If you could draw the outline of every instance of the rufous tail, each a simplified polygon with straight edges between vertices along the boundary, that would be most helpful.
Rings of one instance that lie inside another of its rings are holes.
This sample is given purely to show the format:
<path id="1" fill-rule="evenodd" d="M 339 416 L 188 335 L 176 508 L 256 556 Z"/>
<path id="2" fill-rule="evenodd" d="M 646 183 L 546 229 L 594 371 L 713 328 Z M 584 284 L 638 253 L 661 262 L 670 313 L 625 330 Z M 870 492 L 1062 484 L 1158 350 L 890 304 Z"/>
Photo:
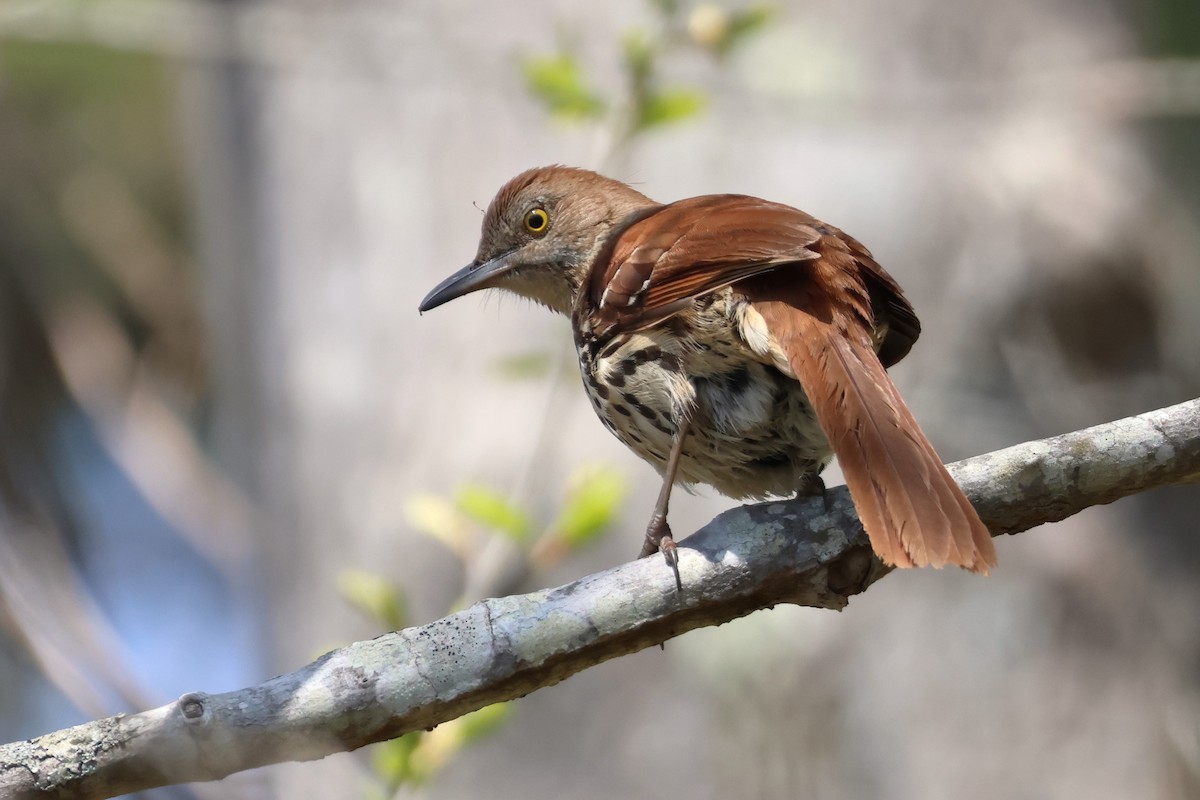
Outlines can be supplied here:
<path id="1" fill-rule="evenodd" d="M 850 493 L 875 552 L 884 562 L 899 567 L 955 565 L 984 574 L 997 562 L 989 531 L 937 455 L 877 357 L 866 327 L 852 312 L 811 315 L 786 302 L 768 301 L 754 303 L 805 391 L 842 468 Z"/>

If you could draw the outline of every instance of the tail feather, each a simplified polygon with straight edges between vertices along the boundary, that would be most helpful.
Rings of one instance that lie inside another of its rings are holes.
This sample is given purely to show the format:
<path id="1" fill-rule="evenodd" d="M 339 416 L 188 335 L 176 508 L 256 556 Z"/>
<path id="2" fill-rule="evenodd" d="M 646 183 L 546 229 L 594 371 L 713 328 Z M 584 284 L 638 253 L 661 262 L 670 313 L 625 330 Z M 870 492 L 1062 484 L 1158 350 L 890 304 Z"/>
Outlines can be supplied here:
<path id="1" fill-rule="evenodd" d="M 789 303 L 769 301 L 755 304 L 812 403 L 819 424 L 830 441 L 872 546 L 884 562 L 901 567 L 955 565 L 984 574 L 997 562 L 990 534 L 935 452 L 878 359 L 865 326 L 837 326 L 833 314 L 824 319 L 799 311 Z"/>

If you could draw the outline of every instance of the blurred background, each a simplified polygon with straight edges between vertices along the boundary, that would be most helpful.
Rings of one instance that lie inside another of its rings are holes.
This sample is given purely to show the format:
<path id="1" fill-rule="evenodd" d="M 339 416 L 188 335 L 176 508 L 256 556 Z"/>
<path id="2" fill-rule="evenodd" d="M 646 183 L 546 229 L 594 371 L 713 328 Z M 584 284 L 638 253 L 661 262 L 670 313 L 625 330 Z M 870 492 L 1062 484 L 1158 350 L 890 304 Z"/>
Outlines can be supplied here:
<path id="1" fill-rule="evenodd" d="M 567 321 L 523 302 L 475 295 L 420 318 L 415 307 L 429 287 L 473 258 L 482 209 L 505 179 L 530 166 L 557 162 L 603 169 L 662 201 L 711 192 L 744 192 L 799 206 L 861 238 L 910 294 L 925 335 L 893 376 L 947 461 L 1200 396 L 1200 6 L 1192 0 L 790 0 L 769 5 L 642 0 L 603 3 L 466 1 L 12 0 L 0 3 L 0 740 L 15 741 L 99 716 L 157 706 L 191 690 L 230 691 L 296 668 L 328 649 L 400 625 L 426 623 L 481 597 L 556 585 L 634 556 L 659 479 L 602 428 L 578 387 Z M 274 767 L 146 797 L 323 798 L 432 797 L 1195 798 L 1200 788 L 1200 490 L 1152 491 L 997 543 L 1002 566 L 988 580 L 933 570 L 892 576 L 840 613 L 781 607 L 592 669 L 560 685 L 428 734 L 313 763 Z M 675 531 L 694 530 L 731 502 L 705 490 L 672 504 Z"/>

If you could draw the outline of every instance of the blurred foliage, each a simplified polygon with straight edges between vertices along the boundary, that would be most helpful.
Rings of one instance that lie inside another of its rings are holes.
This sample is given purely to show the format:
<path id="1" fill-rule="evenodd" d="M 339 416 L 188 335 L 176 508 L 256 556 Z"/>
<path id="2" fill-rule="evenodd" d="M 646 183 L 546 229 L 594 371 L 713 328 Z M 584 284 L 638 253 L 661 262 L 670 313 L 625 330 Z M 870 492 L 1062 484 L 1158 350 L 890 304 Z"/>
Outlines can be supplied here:
<path id="1" fill-rule="evenodd" d="M 1200 4 L 1193 0 L 1160 0 L 1159 2 L 1149 3 L 1138 7 L 1142 20 L 1142 26 L 1147 47 L 1151 52 L 1164 56 L 1187 57 L 1200 55 Z"/>
<path id="2" fill-rule="evenodd" d="M 60 304 L 84 302 L 115 323 L 136 357 L 151 356 L 144 364 L 155 377 L 169 379 L 177 410 L 191 408 L 203 390 L 203 344 L 191 298 L 185 253 L 191 250 L 182 164 L 179 157 L 171 70 L 161 57 L 74 42 L 32 42 L 5 40 L 0 50 L 0 214 L 10 237 L 9 248 L 22 256 L 0 264 L 34 300 L 41 314 L 52 315 Z M 153 290 L 157 306 L 144 302 Z"/>
<path id="3" fill-rule="evenodd" d="M 449 762 L 456 753 L 500 728 L 509 717 L 512 709 L 508 703 L 491 704 L 428 731 L 419 731 L 373 746 L 371 754 L 372 769 L 378 783 L 367 790 L 366 797 L 380 799 L 392 797 L 401 787 L 423 785 Z M 398 630 L 410 624 L 407 600 L 401 587 L 382 577 L 363 570 L 346 570 L 339 576 L 338 587 L 342 597 L 378 625 L 388 630 Z"/>
<path id="4" fill-rule="evenodd" d="M 461 750 L 497 731 L 510 717 L 512 708 L 510 703 L 499 703 L 487 706 L 440 725 L 431 731 L 417 732 L 375 746 L 372 751 L 372 766 L 382 785 L 369 792 L 368 797 L 389 798 L 404 786 L 420 786 L 437 774 Z"/>
<path id="5" fill-rule="evenodd" d="M 342 572 L 338 577 L 338 589 L 343 598 L 365 615 L 387 630 L 400 630 L 409 624 L 408 604 L 403 589 L 379 575 L 363 570 L 348 569 Z"/>
<path id="6" fill-rule="evenodd" d="M 522 60 L 521 66 L 527 86 L 532 94 L 540 100 L 553 115 L 569 120 L 593 119 L 601 116 L 606 109 L 606 103 L 596 89 L 586 84 L 579 64 L 572 56 L 561 54 L 531 57 Z"/>
<path id="7" fill-rule="evenodd" d="M 696 8 L 688 18 L 688 30 L 694 42 L 722 57 L 730 53 L 735 47 L 766 27 L 772 16 L 771 8 L 761 5 L 755 5 L 745 9 L 729 11 L 712 4 L 704 4 Z"/>
<path id="8" fill-rule="evenodd" d="M 587 73 L 570 43 L 560 42 L 557 52 L 521 58 L 519 63 L 527 90 L 555 118 L 573 122 L 599 121 L 614 127 L 613 150 L 626 146 L 643 132 L 696 118 L 707 106 L 707 95 L 702 89 L 671 84 L 662 77 L 664 62 L 676 56 L 698 51 L 720 61 L 767 25 L 773 13 L 765 4 L 732 10 L 710 2 L 688 8 L 674 0 L 649 0 L 653 21 L 647 27 L 628 30 L 620 39 L 620 63 L 623 88 L 608 98 Z"/>
<path id="9" fill-rule="evenodd" d="M 519 545 L 526 543 L 531 536 L 532 523 L 528 514 L 506 499 L 504 495 L 485 486 L 474 484 L 464 484 L 459 490 L 456 496 L 456 507 L 463 515 L 484 527 L 507 537 Z"/>
<path id="10" fill-rule="evenodd" d="M 468 565 L 483 550 L 489 537 L 500 537 L 518 547 L 527 571 L 543 570 L 556 564 L 567 556 L 593 543 L 608 530 L 616 518 L 627 493 L 627 481 L 619 471 L 603 465 L 583 465 L 568 477 L 559 513 L 552 522 L 543 525 L 538 536 L 534 515 L 496 491 L 476 484 L 464 484 L 452 500 L 433 494 L 414 495 L 407 504 L 408 523 L 415 529 L 445 545 Z M 459 604 L 475 599 L 463 597 Z"/>
<path id="11" fill-rule="evenodd" d="M 65 184 L 79 169 L 98 164 L 121 176 L 167 230 L 179 238 L 185 238 L 187 212 L 177 148 L 170 70 L 161 57 L 73 42 L 30 42 L 6 40 L 0 48 L 0 107 L 3 180 L 15 182 L 1 194 L 7 195 L 19 180 L 22 200 L 36 203 L 37 217 L 50 225 L 59 220 L 58 201 Z M 70 236 L 56 230 L 55 240 L 69 240 Z"/>
<path id="12" fill-rule="evenodd" d="M 1200 209 L 1200 157 L 1196 157 L 1200 139 L 1200 115 L 1174 114 L 1143 122 L 1150 152 L 1157 158 L 1163 178 L 1196 209 Z M 1200 3 L 1195 0 L 1160 0 L 1138 6 L 1139 27 L 1146 51 L 1155 56 L 1171 59 L 1193 59 L 1200 55 Z"/>
<path id="13" fill-rule="evenodd" d="M 488 540 L 495 537 L 518 547 L 525 574 L 540 572 L 594 542 L 608 530 L 618 514 L 628 489 L 624 477 L 614 469 L 593 465 L 580 468 L 569 477 L 558 515 L 535 540 L 535 515 L 500 492 L 478 484 L 463 484 L 451 500 L 438 495 L 416 495 L 407 503 L 410 526 L 447 546 L 460 558 L 468 572 L 488 548 Z M 368 797 L 390 797 L 403 786 L 421 786 L 447 764 L 458 751 L 500 728 L 512 712 L 507 703 L 488 706 L 426 732 L 415 732 L 375 746 L 372 751 L 372 768 L 380 784 L 368 791 Z M 341 574 L 338 588 L 345 599 L 386 630 L 397 630 L 408 625 L 407 605 L 401 588 L 383 578 L 365 571 L 353 570 Z M 454 604 L 458 608 L 475 599 L 464 597 Z"/>
<path id="14" fill-rule="evenodd" d="M 626 482 L 620 474 L 613 470 L 598 466 L 583 467 L 571 478 L 562 511 L 550 529 L 554 537 L 570 551 L 590 545 L 610 527 L 624 499 L 627 489 Z"/>

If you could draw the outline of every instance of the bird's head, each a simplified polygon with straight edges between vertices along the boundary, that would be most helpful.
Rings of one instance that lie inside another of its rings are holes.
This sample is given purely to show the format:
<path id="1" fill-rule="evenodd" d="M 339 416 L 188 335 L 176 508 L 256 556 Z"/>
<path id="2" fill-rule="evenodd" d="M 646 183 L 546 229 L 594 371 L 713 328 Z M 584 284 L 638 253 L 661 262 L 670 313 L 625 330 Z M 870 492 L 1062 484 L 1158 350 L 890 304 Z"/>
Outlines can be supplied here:
<path id="1" fill-rule="evenodd" d="M 589 171 L 566 167 L 554 166 L 528 170 L 506 183 L 491 202 L 484 216 L 479 247 L 474 261 L 439 284 L 420 302 L 421 313 L 479 289 L 500 288 L 531 299 L 561 313 L 569 314 L 577 292 L 592 265 L 611 235 L 622 229 L 641 212 L 658 206 L 630 186 Z"/>

